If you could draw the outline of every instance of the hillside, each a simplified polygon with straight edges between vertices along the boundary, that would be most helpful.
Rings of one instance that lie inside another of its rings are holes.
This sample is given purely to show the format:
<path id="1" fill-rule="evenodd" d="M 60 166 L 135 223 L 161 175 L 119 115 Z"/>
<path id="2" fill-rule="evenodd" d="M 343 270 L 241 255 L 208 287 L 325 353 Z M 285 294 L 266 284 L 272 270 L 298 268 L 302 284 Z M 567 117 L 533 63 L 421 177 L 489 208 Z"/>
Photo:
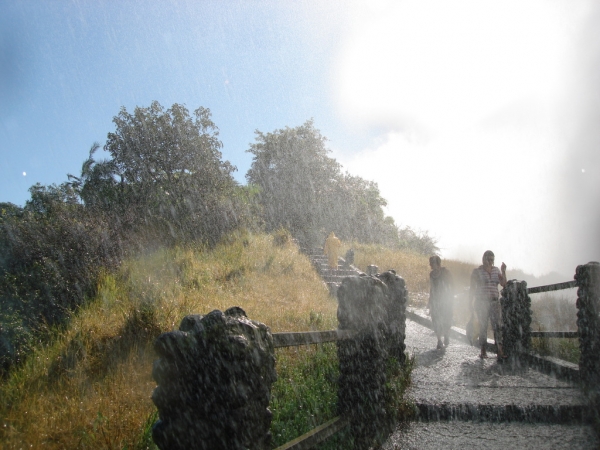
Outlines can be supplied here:
<path id="1" fill-rule="evenodd" d="M 299 253 L 296 246 L 288 242 L 277 246 L 269 235 L 232 235 L 213 250 L 182 248 L 158 251 L 124 263 L 116 273 L 103 275 L 99 281 L 98 294 L 89 305 L 77 311 L 66 329 L 56 331 L 56 337 L 50 346 L 37 348 L 24 366 L 15 371 L 0 385 L 0 441 L 3 448 L 123 448 L 146 448 L 149 443 L 148 429 L 155 420 L 155 409 L 150 399 L 155 384 L 151 377 L 152 360 L 156 359 L 150 345 L 161 332 L 176 329 L 184 316 L 238 305 L 245 309 L 249 317 L 267 324 L 274 331 L 303 331 L 311 329 L 331 329 L 336 327 L 336 301 L 331 298 L 306 257 Z"/>
<path id="2" fill-rule="evenodd" d="M 55 330 L 55 337 L 50 345 L 37 347 L 25 365 L 13 371 L 0 385 L 0 443 L 7 448 L 153 448 L 149 430 L 157 416 L 150 398 L 155 383 L 151 377 L 152 363 L 155 357 L 151 344 L 160 333 L 176 329 L 184 315 L 204 314 L 216 309 L 224 310 L 234 305 L 241 306 L 250 318 L 267 324 L 273 332 L 335 329 L 337 325 L 335 299 L 330 296 L 309 261 L 286 235 L 257 235 L 237 233 L 229 236 L 213 249 L 182 247 L 156 251 L 125 261 L 116 272 L 102 274 L 98 282 L 98 294 L 74 314 L 67 327 Z M 277 351 L 278 369 L 282 381 L 275 384 L 273 405 L 274 421 L 281 421 L 274 433 L 277 442 L 285 442 L 335 415 L 335 346 L 330 344 L 318 348 Z M 428 298 L 428 257 L 416 253 L 389 249 L 379 246 L 345 243 L 343 251 L 353 245 L 356 266 L 365 271 L 368 265 L 375 264 L 382 271 L 393 268 L 406 280 L 411 304 L 425 306 Z M 467 286 L 473 265 L 449 260 L 443 262 L 453 272 L 459 292 Z M 458 296 L 454 324 L 462 325 L 468 316 L 468 307 Z M 315 368 L 315 356 L 321 366 L 321 375 L 312 381 L 308 373 Z M 312 398 L 304 417 L 297 411 L 304 398 Z"/>

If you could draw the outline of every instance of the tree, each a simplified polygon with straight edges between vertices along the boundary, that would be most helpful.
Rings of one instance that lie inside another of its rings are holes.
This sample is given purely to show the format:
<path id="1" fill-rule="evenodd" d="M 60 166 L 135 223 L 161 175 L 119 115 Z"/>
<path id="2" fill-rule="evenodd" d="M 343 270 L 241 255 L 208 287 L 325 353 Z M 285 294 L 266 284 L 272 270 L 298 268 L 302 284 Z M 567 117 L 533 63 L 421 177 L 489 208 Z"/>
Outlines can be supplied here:
<path id="1" fill-rule="evenodd" d="M 303 243 L 312 242 L 318 239 L 317 234 L 324 225 L 321 215 L 333 191 L 334 179 L 339 175 L 340 167 L 336 161 L 328 156 L 329 151 L 325 146 L 326 139 L 314 127 L 311 119 L 302 126 L 277 130 L 271 133 L 256 132 L 256 143 L 252 144 L 248 151 L 254 155 L 252 165 L 246 176 L 249 183 L 260 186 L 259 200 L 263 204 L 266 228 L 269 232 L 284 226 Z"/>
<path id="2" fill-rule="evenodd" d="M 325 147 L 326 139 L 314 125 L 311 119 L 299 127 L 282 129 L 269 133 L 256 132 L 256 141 L 248 151 L 254 155 L 252 165 L 246 176 L 249 183 L 260 187 L 259 199 L 263 207 L 264 220 L 268 232 L 282 227 L 286 228 L 305 246 L 322 245 L 325 236 L 332 230 L 343 239 L 354 239 L 366 242 L 391 243 L 397 242 L 397 230 L 391 218 L 386 218 L 383 209 L 386 203 L 380 194 L 376 183 L 348 174 L 342 174 L 340 164 L 329 156 L 330 151 Z"/>
<path id="3" fill-rule="evenodd" d="M 398 231 L 399 243 L 398 247 L 402 249 L 410 250 L 421 254 L 430 256 L 439 253 L 440 249 L 437 245 L 437 240 L 433 237 L 429 235 L 427 231 L 415 232 L 411 227 L 407 226 Z"/>
<path id="4" fill-rule="evenodd" d="M 337 220 L 338 229 L 347 235 L 349 239 L 361 242 L 376 243 L 395 245 L 397 241 L 397 228 L 392 217 L 386 216 L 383 209 L 388 203 L 381 195 L 377 183 L 346 173 L 338 178 L 338 192 L 333 203 L 328 209 Z"/>
<path id="5" fill-rule="evenodd" d="M 136 107 L 132 115 L 123 107 L 114 119 L 116 131 L 109 133 L 104 149 L 112 158 L 99 162 L 94 160 L 94 154 L 99 148 L 98 144 L 92 147 L 89 158 L 83 163 L 81 177 L 70 176 L 86 205 L 112 214 L 129 229 L 135 232 L 151 233 L 153 240 L 157 237 L 178 240 L 192 238 L 200 238 L 213 244 L 221 234 L 237 224 L 237 219 L 231 207 L 231 200 L 236 184 L 231 174 L 236 169 L 228 162 L 221 160 L 221 142 L 218 138 L 218 129 L 211 119 L 210 110 L 201 107 L 195 110 L 192 118 L 185 106 L 177 104 L 166 110 L 156 101 L 147 108 Z"/>

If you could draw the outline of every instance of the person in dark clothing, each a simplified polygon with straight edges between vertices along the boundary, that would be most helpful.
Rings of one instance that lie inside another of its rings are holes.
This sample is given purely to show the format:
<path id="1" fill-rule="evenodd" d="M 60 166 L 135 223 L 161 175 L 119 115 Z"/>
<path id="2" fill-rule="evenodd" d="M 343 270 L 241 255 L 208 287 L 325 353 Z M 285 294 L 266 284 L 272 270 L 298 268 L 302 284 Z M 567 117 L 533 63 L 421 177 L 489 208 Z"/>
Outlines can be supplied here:
<path id="1" fill-rule="evenodd" d="M 436 255 L 429 257 L 431 270 L 430 275 L 430 290 L 429 307 L 435 333 L 437 337 L 437 350 L 449 345 L 449 333 L 453 320 L 453 296 L 454 292 L 453 279 L 450 271 L 446 268 L 441 266 L 441 258 Z"/>

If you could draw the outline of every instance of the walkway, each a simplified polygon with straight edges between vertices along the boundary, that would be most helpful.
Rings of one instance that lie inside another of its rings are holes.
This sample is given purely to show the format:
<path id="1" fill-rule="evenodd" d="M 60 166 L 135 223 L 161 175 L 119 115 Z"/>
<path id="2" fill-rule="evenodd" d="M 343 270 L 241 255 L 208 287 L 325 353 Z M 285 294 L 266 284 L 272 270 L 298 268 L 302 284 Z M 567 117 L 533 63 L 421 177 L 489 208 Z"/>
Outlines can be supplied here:
<path id="1" fill-rule="evenodd" d="M 407 318 L 406 344 L 408 352 L 415 355 L 416 361 L 408 394 L 415 403 L 419 412 L 418 420 L 398 429 L 383 446 L 384 450 L 398 449 L 449 448 L 505 449 L 511 446 L 519 448 L 555 448 L 584 449 L 600 447 L 600 441 L 591 426 L 584 424 L 586 401 L 579 387 L 529 368 L 520 369 L 497 363 L 495 357 L 484 360 L 479 359 L 479 349 L 459 339 L 452 339 L 448 349 L 435 350 L 437 340 L 432 330 Z"/>
<path id="2" fill-rule="evenodd" d="M 533 357 L 529 368 L 518 368 L 496 362 L 494 352 L 487 350 L 491 358 L 483 360 L 479 359 L 479 349 L 468 344 L 463 330 L 452 327 L 450 344 L 447 349 L 436 350 L 437 339 L 431 328 L 431 323 L 424 311 L 408 308 L 406 325 L 406 350 L 417 359 L 412 374 L 412 384 L 407 393 L 417 407 L 418 416 L 416 421 L 400 425 L 383 446 L 381 450 L 412 449 L 499 449 L 596 449 L 600 448 L 600 437 L 586 421 L 586 400 L 579 386 L 565 380 L 577 378 L 578 366 L 557 359 Z M 337 270 L 329 269 L 320 249 L 306 252 L 334 296 L 343 277 L 361 273 L 353 266 L 346 267 L 342 257 Z M 558 378 L 548 374 L 559 374 Z"/>

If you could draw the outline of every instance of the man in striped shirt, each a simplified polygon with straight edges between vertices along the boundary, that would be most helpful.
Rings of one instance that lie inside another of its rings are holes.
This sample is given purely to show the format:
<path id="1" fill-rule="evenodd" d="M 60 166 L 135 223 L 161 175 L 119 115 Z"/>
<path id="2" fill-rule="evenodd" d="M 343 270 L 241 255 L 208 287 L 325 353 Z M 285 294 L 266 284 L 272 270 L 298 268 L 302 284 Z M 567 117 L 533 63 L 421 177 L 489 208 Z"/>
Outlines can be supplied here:
<path id="1" fill-rule="evenodd" d="M 502 315 L 499 297 L 498 287 L 499 283 L 503 288 L 506 284 L 506 264 L 503 262 L 500 269 L 494 265 L 495 256 L 493 252 L 489 250 L 484 253 L 482 260 L 482 265 L 472 271 L 471 282 L 469 297 L 471 301 L 471 308 L 476 310 L 480 325 L 479 338 L 481 349 L 480 358 L 487 358 L 486 348 L 488 324 L 488 321 L 491 321 L 494 337 L 498 350 L 498 360 L 502 360 L 506 357 L 503 351 L 502 340 Z"/>

